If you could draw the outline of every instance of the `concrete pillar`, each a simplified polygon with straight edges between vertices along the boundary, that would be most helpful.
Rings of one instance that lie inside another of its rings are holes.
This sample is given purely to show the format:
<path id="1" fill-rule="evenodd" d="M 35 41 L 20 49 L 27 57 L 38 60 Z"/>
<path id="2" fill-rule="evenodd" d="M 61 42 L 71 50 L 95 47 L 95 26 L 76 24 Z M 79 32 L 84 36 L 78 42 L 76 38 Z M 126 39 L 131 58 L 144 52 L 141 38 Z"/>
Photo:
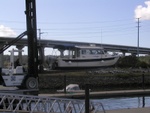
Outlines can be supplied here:
<path id="1" fill-rule="evenodd" d="M 136 56 L 138 54 L 136 53 L 131 53 L 132 56 Z"/>
<path id="2" fill-rule="evenodd" d="M 18 57 L 21 65 L 22 63 L 22 49 L 25 47 L 22 45 L 16 45 L 16 48 L 20 51 L 18 53 Z"/>
<path id="3" fill-rule="evenodd" d="M 45 58 L 45 54 L 44 51 L 45 47 L 41 46 L 39 48 L 39 60 L 38 58 L 39 62 L 38 65 L 39 63 L 39 68 L 40 72 L 43 71 Z"/>
<path id="4" fill-rule="evenodd" d="M 4 52 L 0 53 L 0 67 L 1 69 L 4 65 L 3 57 L 3 53 Z M 4 47 L 2 46 L 4 45 L 0 43 L 0 48 Z"/>
<path id="5" fill-rule="evenodd" d="M 0 56 L 0 68 L 2 68 L 4 64 L 3 57 L 3 53 L 1 53 Z"/>
<path id="6" fill-rule="evenodd" d="M 126 52 L 121 52 L 123 53 L 123 57 L 125 57 Z"/>
<path id="7" fill-rule="evenodd" d="M 2 75 L 2 70 L 4 62 L 3 59 L 3 53 L 4 52 L 0 53 L 0 84 L 4 83 L 3 82 Z M 4 45 L 0 43 L 0 48 L 4 47 L 2 46 Z"/>
<path id="8" fill-rule="evenodd" d="M 59 48 L 60 54 L 60 56 L 63 57 L 64 56 L 64 52 L 63 54 L 64 50 L 60 49 Z"/>

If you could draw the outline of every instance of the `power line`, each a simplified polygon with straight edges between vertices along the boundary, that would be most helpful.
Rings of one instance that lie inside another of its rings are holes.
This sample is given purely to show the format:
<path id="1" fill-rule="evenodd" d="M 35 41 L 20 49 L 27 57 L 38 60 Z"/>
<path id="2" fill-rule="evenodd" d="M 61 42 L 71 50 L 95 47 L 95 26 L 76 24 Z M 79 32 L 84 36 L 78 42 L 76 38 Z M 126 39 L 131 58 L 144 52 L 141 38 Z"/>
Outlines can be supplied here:
<path id="1" fill-rule="evenodd" d="M 81 22 L 41 22 L 39 21 L 36 23 L 41 24 L 92 24 L 105 23 L 111 23 L 120 22 L 132 20 L 134 19 L 117 19 L 119 20 L 115 20 L 101 21 L 95 21 Z M 14 23 L 24 24 L 27 22 L 23 21 L 17 21 L 13 20 L 15 21 L 11 20 L 0 20 L 0 22 Z"/>

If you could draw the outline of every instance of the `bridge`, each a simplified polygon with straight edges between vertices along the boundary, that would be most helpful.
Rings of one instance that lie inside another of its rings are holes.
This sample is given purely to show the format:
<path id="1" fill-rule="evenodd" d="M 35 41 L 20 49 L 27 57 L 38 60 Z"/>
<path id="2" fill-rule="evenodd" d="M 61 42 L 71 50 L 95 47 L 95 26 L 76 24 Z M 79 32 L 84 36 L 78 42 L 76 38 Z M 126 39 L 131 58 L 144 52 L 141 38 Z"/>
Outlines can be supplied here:
<path id="1" fill-rule="evenodd" d="M 102 46 L 105 50 L 109 51 L 122 52 L 125 56 L 125 53 L 137 54 L 138 49 L 139 50 L 139 54 L 150 54 L 150 48 L 142 47 L 136 48 L 138 47 L 132 46 L 120 45 L 108 44 L 92 43 L 84 42 L 70 41 L 54 40 L 38 40 L 38 45 L 42 48 L 44 48 L 41 50 L 44 50 L 45 47 L 52 48 L 56 45 L 70 44 L 77 45 L 85 45 L 86 47 L 86 45 L 90 46 L 88 45 L 93 44 L 97 46 Z M 19 49 L 24 48 L 22 47 L 27 46 L 27 40 L 28 39 L 24 38 L 15 43 L 16 47 Z M 14 39 L 13 37 L 0 37 L 0 45 L 1 47 Z"/>

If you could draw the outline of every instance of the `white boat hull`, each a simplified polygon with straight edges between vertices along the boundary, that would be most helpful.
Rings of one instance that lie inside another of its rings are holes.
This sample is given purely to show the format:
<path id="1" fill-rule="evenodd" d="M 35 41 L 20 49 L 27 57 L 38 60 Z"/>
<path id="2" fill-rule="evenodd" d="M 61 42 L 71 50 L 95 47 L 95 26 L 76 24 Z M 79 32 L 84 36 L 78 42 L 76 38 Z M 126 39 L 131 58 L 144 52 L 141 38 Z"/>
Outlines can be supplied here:
<path id="1" fill-rule="evenodd" d="M 99 67 L 112 66 L 113 65 L 118 61 L 119 57 L 110 57 L 112 58 L 107 58 L 103 59 L 99 58 L 100 59 L 58 59 L 58 67 L 62 68 L 65 67 Z"/>

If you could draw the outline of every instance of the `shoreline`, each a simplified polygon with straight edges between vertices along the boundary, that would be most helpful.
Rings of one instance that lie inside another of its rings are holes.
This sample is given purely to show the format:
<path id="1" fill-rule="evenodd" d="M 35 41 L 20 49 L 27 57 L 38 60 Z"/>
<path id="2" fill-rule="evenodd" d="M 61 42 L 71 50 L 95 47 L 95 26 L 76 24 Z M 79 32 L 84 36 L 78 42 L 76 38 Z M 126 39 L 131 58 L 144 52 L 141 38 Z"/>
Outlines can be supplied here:
<path id="1" fill-rule="evenodd" d="M 55 93 L 56 90 L 65 88 L 64 87 L 64 84 L 68 85 L 69 84 L 79 84 L 79 85 L 81 89 L 85 89 L 85 84 L 90 84 L 90 89 L 93 91 L 102 91 L 121 90 L 140 89 L 149 89 L 150 87 L 150 70 L 148 69 L 135 69 L 127 68 L 129 69 L 111 68 L 102 68 L 98 69 L 87 70 L 81 71 L 82 70 L 74 71 L 70 71 L 64 70 L 66 71 L 60 70 L 62 71 L 53 71 L 48 73 L 40 74 L 39 79 L 39 86 L 40 92 L 50 93 L 49 92 Z M 89 75 L 89 72 L 93 72 L 91 73 Z M 87 73 L 88 70 L 88 75 Z"/>

